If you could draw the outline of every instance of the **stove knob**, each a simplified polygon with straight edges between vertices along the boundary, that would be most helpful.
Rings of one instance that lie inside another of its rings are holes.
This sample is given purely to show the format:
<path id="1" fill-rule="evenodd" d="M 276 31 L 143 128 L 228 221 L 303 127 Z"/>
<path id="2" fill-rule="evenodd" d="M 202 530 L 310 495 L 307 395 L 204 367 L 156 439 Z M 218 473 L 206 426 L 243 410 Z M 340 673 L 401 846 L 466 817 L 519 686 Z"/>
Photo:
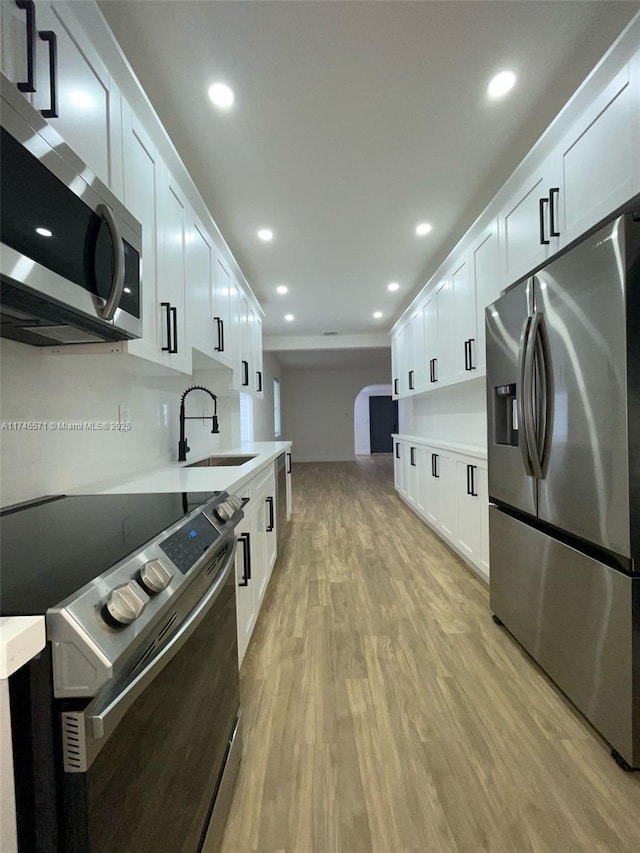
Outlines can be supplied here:
<path id="1" fill-rule="evenodd" d="M 107 609 L 111 617 L 118 622 L 122 624 L 128 624 L 136 620 L 142 613 L 146 605 L 148 598 L 138 585 L 134 581 L 130 581 L 126 584 L 115 588 L 110 594 L 106 604 Z"/>
<path id="2" fill-rule="evenodd" d="M 215 515 L 221 522 L 225 523 L 229 521 L 233 517 L 235 510 L 227 502 L 223 502 L 216 507 L 214 511 Z"/>
<path id="3" fill-rule="evenodd" d="M 174 576 L 158 558 L 146 563 L 140 572 L 140 579 L 145 589 L 154 594 L 163 591 L 168 585 Z"/>

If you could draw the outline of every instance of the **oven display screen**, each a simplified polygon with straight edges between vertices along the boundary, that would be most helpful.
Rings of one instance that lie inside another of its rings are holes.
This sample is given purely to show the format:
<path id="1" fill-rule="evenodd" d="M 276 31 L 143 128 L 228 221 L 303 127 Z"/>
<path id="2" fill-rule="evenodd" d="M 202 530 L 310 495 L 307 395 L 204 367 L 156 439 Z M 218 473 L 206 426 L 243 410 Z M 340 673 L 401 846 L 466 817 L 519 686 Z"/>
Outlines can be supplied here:
<path id="1" fill-rule="evenodd" d="M 186 574 L 208 548 L 219 538 L 220 534 L 206 518 L 203 514 L 200 514 L 179 530 L 160 544 L 160 548 L 175 564 L 182 574 Z"/>

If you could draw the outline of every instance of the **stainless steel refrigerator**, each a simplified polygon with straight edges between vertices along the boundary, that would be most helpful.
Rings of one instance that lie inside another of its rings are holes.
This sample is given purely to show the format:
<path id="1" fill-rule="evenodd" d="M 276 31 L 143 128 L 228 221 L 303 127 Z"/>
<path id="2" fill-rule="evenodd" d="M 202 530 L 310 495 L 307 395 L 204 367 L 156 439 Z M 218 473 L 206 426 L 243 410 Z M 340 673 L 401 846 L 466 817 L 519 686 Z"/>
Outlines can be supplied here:
<path id="1" fill-rule="evenodd" d="M 510 288 L 486 310 L 489 495 L 490 499 L 491 610 L 608 742 L 615 758 L 624 766 L 640 766 L 640 214 L 627 213 L 612 220 L 532 276 Z"/>

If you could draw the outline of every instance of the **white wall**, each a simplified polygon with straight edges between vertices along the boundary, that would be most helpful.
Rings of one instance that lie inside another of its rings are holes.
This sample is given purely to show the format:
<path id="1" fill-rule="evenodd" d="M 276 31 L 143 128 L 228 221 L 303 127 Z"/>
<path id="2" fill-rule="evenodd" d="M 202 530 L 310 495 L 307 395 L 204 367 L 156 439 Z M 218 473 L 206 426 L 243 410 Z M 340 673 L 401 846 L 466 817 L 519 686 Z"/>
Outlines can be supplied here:
<path id="1" fill-rule="evenodd" d="M 3 425 L 0 435 L 1 462 L 0 501 L 2 506 L 47 494 L 53 494 L 100 480 L 123 476 L 169 464 L 177 459 L 179 399 L 183 391 L 191 384 L 203 384 L 217 394 L 223 386 L 222 374 L 198 371 L 194 376 L 145 376 L 145 364 L 141 360 L 122 355 L 90 354 L 49 355 L 36 348 L 3 339 L 0 343 L 1 380 L 0 415 Z M 218 398 L 220 435 L 212 435 L 205 422 L 186 421 L 191 459 L 217 449 L 230 448 L 239 441 L 239 409 L 237 393 Z M 87 430 L 18 430 L 7 428 L 11 422 L 118 422 L 118 405 L 126 405 L 130 409 L 132 426 L 130 432 Z M 187 415 L 211 414 L 213 402 L 206 395 L 193 392 L 187 399 Z"/>
<path id="2" fill-rule="evenodd" d="M 363 389 L 358 395 L 355 401 L 354 412 L 355 451 L 356 455 L 367 455 L 371 453 L 370 442 L 370 419 L 369 398 L 372 396 L 391 396 L 392 392 L 392 388 L 390 384 L 377 384 Z"/>
<path id="3" fill-rule="evenodd" d="M 283 384 L 283 371 L 280 361 L 273 352 L 263 352 L 263 390 L 264 396 L 263 400 L 255 399 L 253 403 L 254 415 L 254 441 L 274 441 L 273 378 L 280 379 L 282 394 Z M 289 438 L 282 432 L 282 438 Z"/>
<path id="4" fill-rule="evenodd" d="M 446 387 L 406 400 L 403 407 L 404 421 L 400 427 L 400 431 L 409 434 L 452 442 L 457 442 L 480 447 L 486 447 L 486 402 L 485 379 L 482 377 L 462 385 Z"/>
<path id="5" fill-rule="evenodd" d="M 351 461 L 355 460 L 354 445 L 354 405 L 357 394 L 366 386 L 388 383 L 388 371 L 383 369 L 319 370 L 305 370 L 287 369 L 282 389 L 283 435 L 293 442 L 292 457 L 294 461 L 302 462 L 315 461 Z"/>

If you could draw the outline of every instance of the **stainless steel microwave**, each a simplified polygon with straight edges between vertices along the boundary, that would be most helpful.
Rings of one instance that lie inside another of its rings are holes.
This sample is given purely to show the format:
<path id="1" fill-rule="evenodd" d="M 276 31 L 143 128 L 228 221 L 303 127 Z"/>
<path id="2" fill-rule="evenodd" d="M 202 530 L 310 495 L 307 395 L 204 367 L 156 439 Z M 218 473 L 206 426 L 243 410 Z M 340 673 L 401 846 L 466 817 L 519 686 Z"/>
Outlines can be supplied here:
<path id="1" fill-rule="evenodd" d="M 124 340 L 142 336 L 141 252 L 142 226 L 92 173 L 6 78 L 1 77 L 0 275 L 0 336 L 38 346 Z"/>

